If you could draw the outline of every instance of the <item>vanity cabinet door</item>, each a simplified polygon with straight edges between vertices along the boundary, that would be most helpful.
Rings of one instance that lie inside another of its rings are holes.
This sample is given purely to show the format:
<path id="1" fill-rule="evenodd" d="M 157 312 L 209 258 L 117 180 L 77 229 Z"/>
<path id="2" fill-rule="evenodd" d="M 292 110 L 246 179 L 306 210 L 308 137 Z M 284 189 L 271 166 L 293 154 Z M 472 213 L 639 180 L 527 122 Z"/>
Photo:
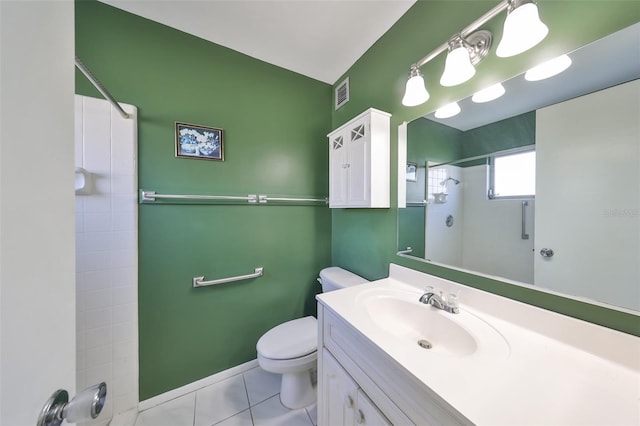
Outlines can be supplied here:
<path id="1" fill-rule="evenodd" d="M 357 410 L 355 415 L 356 419 L 356 424 L 360 425 L 379 426 L 391 426 L 392 424 L 380 411 L 368 397 L 364 393 L 361 389 L 358 389 Z"/>
<path id="2" fill-rule="evenodd" d="M 324 418 L 327 426 L 355 425 L 355 413 L 356 403 L 358 396 L 358 385 L 351 377 L 329 353 L 326 349 L 323 352 L 323 386 L 322 390 L 325 403 L 323 408 L 324 412 Z"/>
<path id="3" fill-rule="evenodd" d="M 319 408 L 324 410 L 322 417 L 327 426 L 381 425 L 390 426 L 391 422 L 387 419 L 367 396 L 353 379 L 326 349 L 323 349 L 323 358 L 322 387 L 324 406 Z"/>

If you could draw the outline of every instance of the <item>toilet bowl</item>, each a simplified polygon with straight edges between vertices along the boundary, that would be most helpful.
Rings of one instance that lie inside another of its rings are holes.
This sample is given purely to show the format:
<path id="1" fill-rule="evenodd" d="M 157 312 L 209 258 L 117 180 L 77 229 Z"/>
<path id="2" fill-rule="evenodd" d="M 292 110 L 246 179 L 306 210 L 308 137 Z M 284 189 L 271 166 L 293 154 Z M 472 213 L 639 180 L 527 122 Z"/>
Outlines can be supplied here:
<path id="1" fill-rule="evenodd" d="M 265 333 L 258 341 L 256 346 L 258 363 L 263 370 L 282 375 L 280 398 L 283 405 L 291 410 L 309 406 L 316 401 L 316 382 L 315 378 L 317 359 L 317 322 L 315 317 L 308 316 L 289 321 L 274 327 Z M 323 292 L 331 291 L 368 282 L 366 279 L 338 267 L 324 268 L 320 273 L 320 280 L 322 284 Z"/>

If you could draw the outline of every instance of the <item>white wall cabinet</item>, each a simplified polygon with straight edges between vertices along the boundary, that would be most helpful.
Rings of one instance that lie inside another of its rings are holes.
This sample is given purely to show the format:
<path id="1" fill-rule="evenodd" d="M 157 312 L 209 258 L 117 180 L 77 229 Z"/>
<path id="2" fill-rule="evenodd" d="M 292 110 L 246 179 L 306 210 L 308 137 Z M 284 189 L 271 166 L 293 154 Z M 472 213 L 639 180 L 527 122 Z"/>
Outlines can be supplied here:
<path id="1" fill-rule="evenodd" d="M 371 108 L 329 134 L 329 204 L 331 208 L 390 208 L 390 114 Z"/>
<path id="2" fill-rule="evenodd" d="M 324 417 L 327 425 L 372 425 L 391 426 L 390 422 L 377 408 L 353 379 L 325 348 L 323 352 L 324 366 L 322 380 L 325 385 L 322 390 L 324 394 L 324 399 L 327 403 Z"/>

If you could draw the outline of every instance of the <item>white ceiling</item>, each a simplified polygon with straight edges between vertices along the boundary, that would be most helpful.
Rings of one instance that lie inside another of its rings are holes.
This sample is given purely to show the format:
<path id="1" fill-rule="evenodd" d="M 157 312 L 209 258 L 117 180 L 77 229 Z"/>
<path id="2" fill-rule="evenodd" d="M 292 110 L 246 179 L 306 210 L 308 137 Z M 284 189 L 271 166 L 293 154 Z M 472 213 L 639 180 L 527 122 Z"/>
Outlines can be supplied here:
<path id="1" fill-rule="evenodd" d="M 417 0 L 99 0 L 104 3 L 183 31 L 264 61 L 330 84 L 335 83 Z"/>

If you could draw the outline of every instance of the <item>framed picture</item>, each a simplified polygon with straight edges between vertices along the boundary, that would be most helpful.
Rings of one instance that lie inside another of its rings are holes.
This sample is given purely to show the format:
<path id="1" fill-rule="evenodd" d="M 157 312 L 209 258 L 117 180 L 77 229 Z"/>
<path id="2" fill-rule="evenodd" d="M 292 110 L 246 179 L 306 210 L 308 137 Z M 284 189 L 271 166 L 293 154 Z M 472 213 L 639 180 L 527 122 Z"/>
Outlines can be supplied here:
<path id="1" fill-rule="evenodd" d="M 191 124 L 175 122 L 175 131 L 176 157 L 202 159 L 224 161 L 223 131 L 222 129 Z"/>
<path id="2" fill-rule="evenodd" d="M 416 182 L 417 180 L 417 164 L 415 163 L 408 162 L 406 168 L 406 180 L 409 181 Z"/>

